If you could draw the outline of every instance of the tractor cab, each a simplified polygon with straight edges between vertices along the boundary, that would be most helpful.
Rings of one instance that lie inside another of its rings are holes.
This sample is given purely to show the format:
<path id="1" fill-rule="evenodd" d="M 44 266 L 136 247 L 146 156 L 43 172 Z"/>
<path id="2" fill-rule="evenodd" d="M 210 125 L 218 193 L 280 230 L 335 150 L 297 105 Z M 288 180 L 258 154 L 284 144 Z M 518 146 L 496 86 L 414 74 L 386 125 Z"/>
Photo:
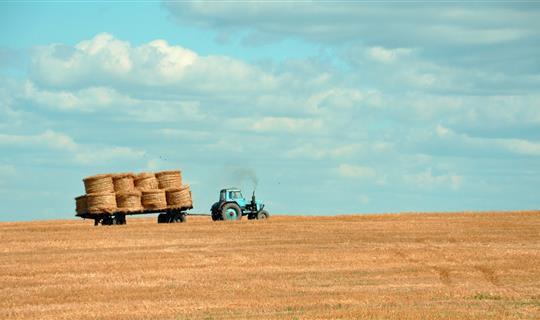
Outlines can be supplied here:
<path id="1" fill-rule="evenodd" d="M 246 200 L 238 188 L 227 188 L 220 191 L 219 201 L 213 204 L 211 208 L 211 213 L 213 221 L 222 220 L 240 220 L 242 216 L 247 215 L 249 219 L 264 219 L 270 217 L 267 211 L 263 210 L 264 204 L 260 201 L 256 200 L 254 191 L 250 201 Z"/>
<path id="2" fill-rule="evenodd" d="M 245 207 L 247 202 L 245 198 L 243 196 L 240 190 L 236 189 L 222 189 L 220 193 L 220 201 L 231 202 L 236 202 L 241 208 Z"/>

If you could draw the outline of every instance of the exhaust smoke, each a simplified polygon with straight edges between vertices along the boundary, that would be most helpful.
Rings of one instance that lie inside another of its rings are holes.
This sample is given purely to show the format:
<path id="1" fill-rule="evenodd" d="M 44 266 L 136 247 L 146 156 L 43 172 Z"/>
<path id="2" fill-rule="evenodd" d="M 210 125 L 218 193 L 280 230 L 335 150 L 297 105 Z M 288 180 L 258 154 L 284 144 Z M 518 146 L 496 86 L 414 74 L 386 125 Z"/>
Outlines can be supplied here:
<path id="1" fill-rule="evenodd" d="M 235 180 L 236 180 L 240 183 L 238 184 L 242 184 L 245 182 L 251 183 L 252 185 L 253 190 L 256 190 L 259 180 L 256 173 L 254 169 L 248 168 L 235 168 L 232 172 L 233 175 Z"/>

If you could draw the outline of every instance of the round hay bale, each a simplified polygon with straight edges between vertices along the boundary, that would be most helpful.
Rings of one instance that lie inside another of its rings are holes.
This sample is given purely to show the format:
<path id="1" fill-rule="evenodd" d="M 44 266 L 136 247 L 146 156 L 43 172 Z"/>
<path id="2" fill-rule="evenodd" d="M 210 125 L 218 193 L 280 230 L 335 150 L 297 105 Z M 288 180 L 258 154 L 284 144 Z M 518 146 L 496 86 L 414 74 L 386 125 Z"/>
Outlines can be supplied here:
<path id="1" fill-rule="evenodd" d="M 79 215 L 87 213 L 87 202 L 86 195 L 82 195 L 75 198 L 76 202 L 76 213 Z"/>
<path id="2" fill-rule="evenodd" d="M 112 178 L 110 174 L 100 174 L 84 178 L 83 180 L 85 188 L 87 194 L 102 193 L 107 193 L 114 192 L 114 187 Z"/>
<path id="3" fill-rule="evenodd" d="M 116 197 L 114 193 L 95 193 L 93 194 L 89 194 L 86 196 L 87 202 L 87 207 L 88 213 L 95 213 L 93 214 L 102 213 L 113 213 L 117 210 Z"/>
<path id="4" fill-rule="evenodd" d="M 174 171 L 165 171 L 157 172 L 155 175 L 158 181 L 159 189 L 180 188 L 182 185 L 182 180 L 181 171 L 177 170 L 172 170 Z"/>
<path id="5" fill-rule="evenodd" d="M 141 199 L 142 205 L 145 210 L 163 210 L 167 208 L 166 194 L 164 190 L 143 190 Z"/>
<path id="6" fill-rule="evenodd" d="M 128 192 L 122 192 L 116 193 L 116 200 L 118 211 L 123 212 L 139 212 L 143 210 L 141 199 L 141 191 L 130 191 Z"/>
<path id="7" fill-rule="evenodd" d="M 180 188 L 176 188 L 168 189 L 166 191 L 167 206 L 171 209 L 176 208 L 181 208 L 190 207 L 191 199 L 191 194 L 189 190 L 189 186 L 185 185 Z"/>
<path id="8" fill-rule="evenodd" d="M 156 178 L 154 173 L 140 173 L 135 176 L 134 180 L 134 184 L 137 189 L 141 191 L 151 190 L 155 190 L 158 189 L 158 181 Z"/>
<path id="9" fill-rule="evenodd" d="M 112 176 L 113 179 L 114 191 L 118 193 L 119 192 L 130 192 L 135 190 L 134 179 L 134 175 L 131 173 L 119 173 L 121 174 L 116 174 Z"/>

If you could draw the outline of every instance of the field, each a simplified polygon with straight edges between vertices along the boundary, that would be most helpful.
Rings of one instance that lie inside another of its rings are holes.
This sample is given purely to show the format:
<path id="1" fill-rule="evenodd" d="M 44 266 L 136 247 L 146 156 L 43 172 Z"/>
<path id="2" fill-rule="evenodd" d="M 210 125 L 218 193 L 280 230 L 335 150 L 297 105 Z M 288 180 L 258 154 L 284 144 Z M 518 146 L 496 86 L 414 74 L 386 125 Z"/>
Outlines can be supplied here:
<path id="1" fill-rule="evenodd" d="M 68 220 L 10 223 L 0 223 L 0 319 L 337 319 L 540 319 L 540 212 L 359 215 L 328 217 L 297 217 L 275 216 L 267 221 L 242 221 L 238 223 L 212 222 L 209 217 L 189 217 L 187 224 L 157 225 L 154 218 L 129 218 L 126 226 L 94 226 L 92 221 Z"/>

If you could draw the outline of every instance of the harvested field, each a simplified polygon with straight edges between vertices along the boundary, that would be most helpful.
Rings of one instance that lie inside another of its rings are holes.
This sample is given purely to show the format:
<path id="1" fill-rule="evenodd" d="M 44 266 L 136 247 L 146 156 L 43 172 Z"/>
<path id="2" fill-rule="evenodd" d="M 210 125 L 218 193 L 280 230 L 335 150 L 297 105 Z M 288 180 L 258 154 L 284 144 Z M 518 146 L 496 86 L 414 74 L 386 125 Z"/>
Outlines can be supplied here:
<path id="1" fill-rule="evenodd" d="M 322 217 L 296 217 L 274 216 L 269 221 L 212 222 L 210 217 L 189 217 L 187 224 L 156 224 L 156 218 L 129 218 L 126 226 L 93 226 L 92 221 L 75 220 L 15 223 L 0 223 L 0 319 L 7 319 L 363 319 L 540 319 L 540 212 L 516 212 L 510 213 L 417 214 Z"/>

